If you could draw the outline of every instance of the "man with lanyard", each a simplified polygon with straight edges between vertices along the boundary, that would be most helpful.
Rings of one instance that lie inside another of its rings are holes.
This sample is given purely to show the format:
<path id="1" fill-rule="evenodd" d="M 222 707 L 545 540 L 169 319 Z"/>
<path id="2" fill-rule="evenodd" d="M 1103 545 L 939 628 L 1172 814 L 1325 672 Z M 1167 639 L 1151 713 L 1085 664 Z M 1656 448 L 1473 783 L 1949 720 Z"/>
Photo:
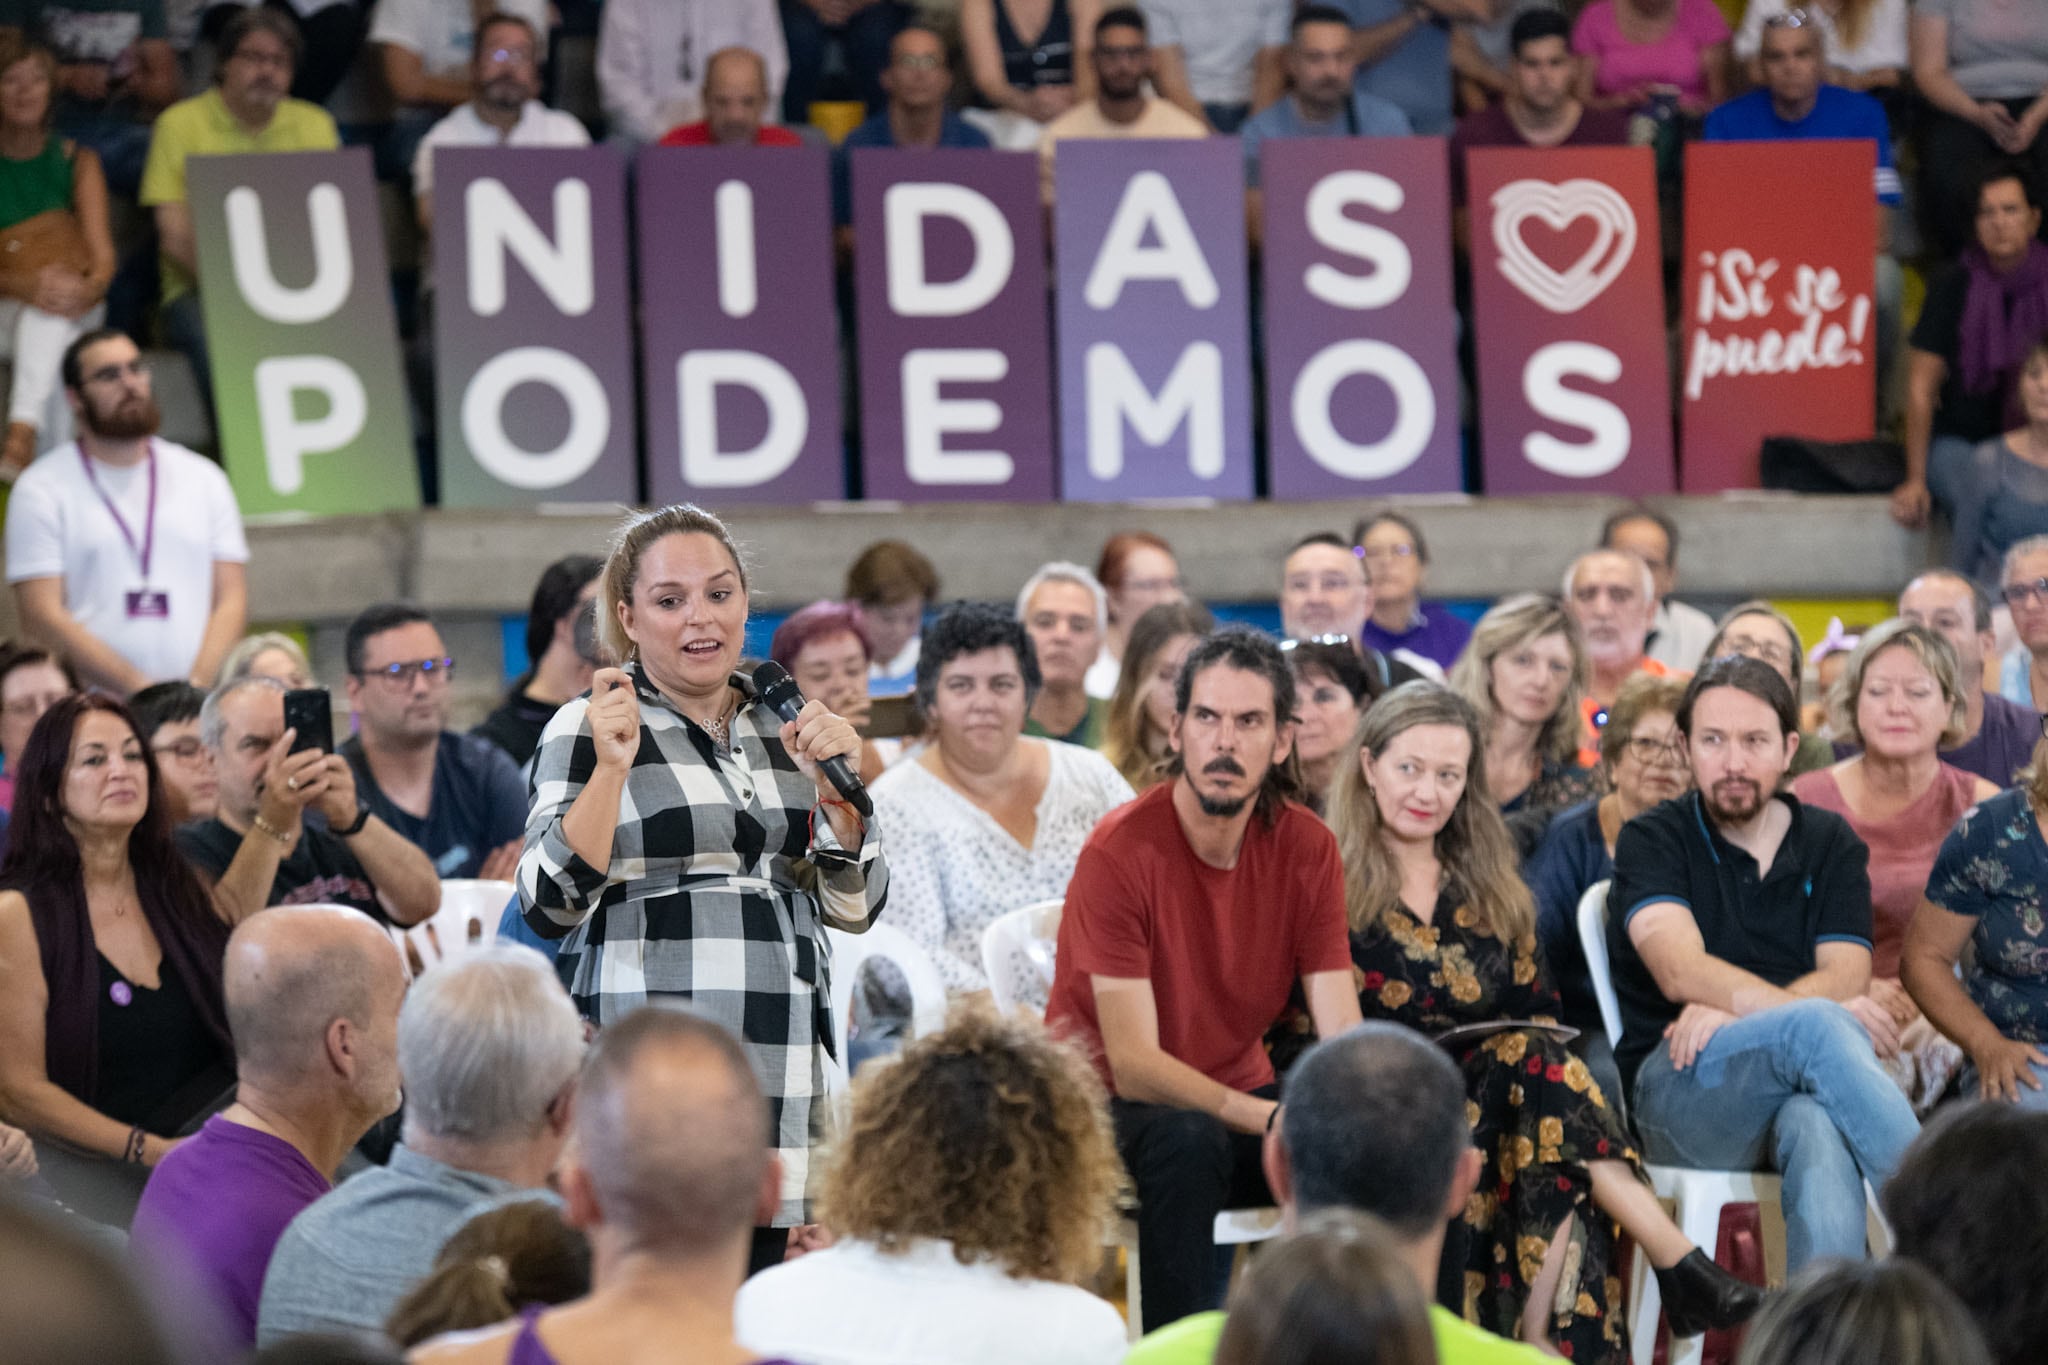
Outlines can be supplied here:
<path id="1" fill-rule="evenodd" d="M 60 374 L 79 429 L 78 440 L 42 455 L 20 476 L 8 508 L 5 564 L 26 633 L 69 657 L 85 680 L 124 696 L 152 683 L 182 678 L 210 687 L 223 655 L 246 630 L 246 543 L 235 498 L 222 471 L 203 456 L 156 436 L 160 419 L 147 366 L 131 338 L 115 329 L 86 332 L 64 352 Z"/>
<path id="2" fill-rule="evenodd" d="M 1397 104 L 1353 87 L 1358 61 L 1353 50 L 1351 25 L 1345 12 L 1324 4 L 1303 5 L 1294 15 L 1284 61 L 1291 89 L 1288 93 L 1244 122 L 1239 131 L 1246 163 L 1246 182 L 1255 196 L 1258 192 L 1261 143 L 1268 138 L 1409 136 L 1410 120 Z"/>

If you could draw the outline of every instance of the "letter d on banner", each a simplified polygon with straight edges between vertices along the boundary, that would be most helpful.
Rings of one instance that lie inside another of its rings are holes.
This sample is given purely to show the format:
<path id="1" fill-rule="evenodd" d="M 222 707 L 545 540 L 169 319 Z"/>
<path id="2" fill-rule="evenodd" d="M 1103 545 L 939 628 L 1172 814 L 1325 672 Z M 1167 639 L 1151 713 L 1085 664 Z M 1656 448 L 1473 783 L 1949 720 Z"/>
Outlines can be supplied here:
<path id="1" fill-rule="evenodd" d="M 187 173 L 188 197 L 200 259 L 201 294 L 224 464 L 245 515 L 284 511 L 341 514 L 416 508 L 420 495 L 383 243 L 367 150 L 192 158 Z"/>

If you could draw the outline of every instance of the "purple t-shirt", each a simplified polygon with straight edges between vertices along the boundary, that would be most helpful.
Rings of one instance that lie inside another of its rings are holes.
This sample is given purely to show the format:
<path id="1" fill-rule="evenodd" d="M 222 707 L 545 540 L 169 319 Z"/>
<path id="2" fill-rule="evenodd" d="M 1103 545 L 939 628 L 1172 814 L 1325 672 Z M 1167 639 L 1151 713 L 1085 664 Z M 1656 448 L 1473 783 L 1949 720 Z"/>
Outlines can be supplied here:
<path id="1" fill-rule="evenodd" d="M 1731 29 L 1712 0 L 1675 0 L 1677 12 L 1670 28 L 1659 42 L 1648 44 L 1631 43 L 1621 32 L 1615 9 L 1616 0 L 1596 0 L 1582 11 L 1574 26 L 1571 47 L 1577 54 L 1598 58 L 1594 92 L 1605 97 L 1644 84 L 1677 86 L 1682 98 L 1703 103 L 1708 96 L 1702 55 L 1710 48 L 1731 42 Z"/>
<path id="2" fill-rule="evenodd" d="M 293 1218 L 333 1186 L 298 1150 L 282 1138 L 215 1116 L 194 1137 L 171 1152 L 151 1173 L 132 1224 L 130 1245 L 143 1262 L 177 1270 L 189 1287 L 210 1296 L 229 1343 L 243 1351 L 254 1346 L 259 1302 L 265 1273 L 278 1240 Z"/>
<path id="3" fill-rule="evenodd" d="M 1383 629 L 1368 617 L 1363 629 L 1365 643 L 1385 655 L 1400 648 L 1429 660 L 1448 670 L 1462 651 L 1471 634 L 1471 625 L 1440 604 L 1426 604 L 1416 613 L 1419 619 L 1407 630 L 1398 634 Z"/>

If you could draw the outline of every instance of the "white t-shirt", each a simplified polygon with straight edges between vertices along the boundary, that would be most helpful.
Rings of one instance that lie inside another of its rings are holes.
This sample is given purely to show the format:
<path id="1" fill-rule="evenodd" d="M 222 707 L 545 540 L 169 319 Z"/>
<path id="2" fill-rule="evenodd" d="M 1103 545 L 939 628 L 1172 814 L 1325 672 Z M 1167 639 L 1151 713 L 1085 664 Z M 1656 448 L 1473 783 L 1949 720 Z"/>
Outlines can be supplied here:
<path id="1" fill-rule="evenodd" d="M 1193 95 L 1205 104 L 1249 104 L 1253 93 L 1255 60 L 1261 50 L 1287 44 L 1294 5 L 1287 0 L 1144 0 L 1143 11 L 1150 24 L 1150 41 L 1156 47 L 1175 46 L 1181 49 Z"/>
<path id="2" fill-rule="evenodd" d="M 389 43 L 418 54 L 428 76 L 461 79 L 468 78 L 473 47 L 476 13 L 468 0 L 379 0 L 369 38 L 372 43 Z M 499 0 L 493 8 L 530 21 L 538 37 L 538 56 L 545 58 L 548 31 L 547 0 Z"/>
<path id="3" fill-rule="evenodd" d="M 6 572 L 9 583 L 53 577 L 62 578 L 64 607 L 78 623 L 153 681 L 187 678 L 200 649 L 211 608 L 215 562 L 246 563 L 249 555 L 237 504 L 224 472 L 209 460 L 173 442 L 154 440 L 157 491 L 149 574 L 145 583 L 138 553 L 151 525 L 149 460 L 124 469 L 94 462 L 91 476 L 76 441 L 45 453 L 22 472 L 6 511 Z M 162 617 L 131 617 L 127 595 L 144 588 L 167 595 L 166 612 Z"/>
<path id="4" fill-rule="evenodd" d="M 574 115 L 550 108 L 531 99 L 522 107 L 518 121 L 508 134 L 481 119 L 473 101 L 461 105 L 437 122 L 423 137 L 415 155 L 412 171 L 416 195 L 425 196 L 431 191 L 432 154 L 437 147 L 583 147 L 589 145 L 588 131 Z"/>
<path id="5" fill-rule="evenodd" d="M 1077 1286 L 1012 1277 L 991 1263 L 960 1265 L 949 1241 L 922 1238 L 900 1253 L 885 1253 L 873 1244 L 850 1239 L 753 1276 L 741 1288 L 735 1304 L 735 1335 L 752 1351 L 821 1365 L 1116 1365 L 1128 1347 L 1124 1322 L 1114 1307 Z"/>
<path id="6" fill-rule="evenodd" d="M 1121 664 L 1105 644 L 1084 676 L 1084 692 L 1090 697 L 1109 701 L 1113 696 L 1121 676 Z"/>

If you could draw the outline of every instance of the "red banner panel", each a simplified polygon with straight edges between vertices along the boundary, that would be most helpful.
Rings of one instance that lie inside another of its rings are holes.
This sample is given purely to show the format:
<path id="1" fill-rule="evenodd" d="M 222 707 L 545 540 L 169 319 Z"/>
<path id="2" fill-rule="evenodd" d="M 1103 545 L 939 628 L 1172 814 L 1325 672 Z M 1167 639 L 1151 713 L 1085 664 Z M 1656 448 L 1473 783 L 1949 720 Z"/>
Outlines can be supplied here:
<path id="1" fill-rule="evenodd" d="M 1789 435 L 1825 440 L 1863 440 L 1873 436 L 1876 360 L 1874 273 L 1876 245 L 1875 145 L 1864 140 L 1696 143 L 1687 147 L 1684 239 L 1687 249 L 1682 317 L 1680 414 L 1683 492 L 1704 493 L 1759 487 L 1758 452 L 1766 436 Z"/>
<path id="2" fill-rule="evenodd" d="M 1653 158 L 1648 148 L 1474 149 L 1468 155 L 1471 255 L 1485 492 L 1491 494 L 1601 492 L 1639 495 L 1672 491 L 1674 468 Z"/>

